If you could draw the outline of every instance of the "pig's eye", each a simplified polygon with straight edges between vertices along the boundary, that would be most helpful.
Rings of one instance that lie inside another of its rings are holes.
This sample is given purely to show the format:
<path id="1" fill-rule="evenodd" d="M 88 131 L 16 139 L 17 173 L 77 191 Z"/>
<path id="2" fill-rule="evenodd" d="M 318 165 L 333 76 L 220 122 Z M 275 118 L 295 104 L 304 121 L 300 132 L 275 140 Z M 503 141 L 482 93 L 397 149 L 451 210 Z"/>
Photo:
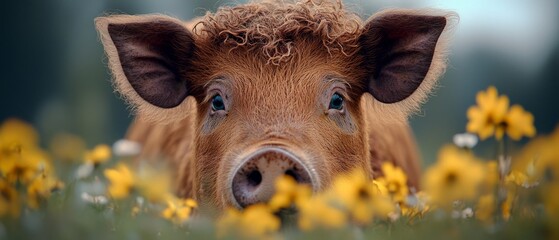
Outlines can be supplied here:
<path id="1" fill-rule="evenodd" d="M 340 94 L 336 93 L 334 93 L 331 98 L 329 105 L 329 109 L 342 110 L 343 106 L 343 102 L 344 102 L 343 98 Z"/>
<path id="2" fill-rule="evenodd" d="M 218 95 L 213 96 L 211 102 L 211 106 L 213 111 L 225 110 L 225 105 L 221 96 L 222 95 L 216 94 Z"/>

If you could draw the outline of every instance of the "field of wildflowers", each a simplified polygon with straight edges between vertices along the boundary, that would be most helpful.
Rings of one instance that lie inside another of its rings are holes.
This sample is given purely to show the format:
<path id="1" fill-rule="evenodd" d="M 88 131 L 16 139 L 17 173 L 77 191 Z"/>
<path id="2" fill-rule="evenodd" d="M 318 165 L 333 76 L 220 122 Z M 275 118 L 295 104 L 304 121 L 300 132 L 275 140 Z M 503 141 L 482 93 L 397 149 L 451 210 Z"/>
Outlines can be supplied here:
<path id="1" fill-rule="evenodd" d="M 172 194 L 171 182 L 164 166 L 151 163 L 135 162 L 134 157 L 142 147 L 136 143 L 121 139 L 111 146 L 100 144 L 89 150 L 82 138 L 69 134 L 59 134 L 44 147 L 39 144 L 39 135 L 31 125 L 16 119 L 5 120 L 0 127 L 0 239 L 62 239 L 227 238 L 305 239 L 310 238 L 343 239 L 396 238 L 454 238 L 559 239 L 559 127 L 549 136 L 536 136 L 533 116 L 519 105 L 511 105 L 507 96 L 499 94 L 496 88 L 490 87 L 476 95 L 477 104 L 467 110 L 467 133 L 456 135 L 453 142 L 441 147 L 436 163 L 423 172 L 421 192 L 412 192 L 406 185 L 406 176 L 402 170 L 390 164 L 381 165 L 385 176 L 374 180 L 368 179 L 364 172 L 357 170 L 336 179 L 330 189 L 314 195 L 307 185 L 297 185 L 294 180 L 286 176 L 276 180 L 276 195 L 268 203 L 254 205 L 243 210 L 229 209 L 215 217 L 197 214 L 198 203 L 192 199 L 181 199 Z M 481 141 L 495 140 L 495 154 L 491 156 L 478 156 L 473 152 L 479 137 Z M 518 152 L 511 151 L 510 145 L 523 138 L 531 138 Z"/>

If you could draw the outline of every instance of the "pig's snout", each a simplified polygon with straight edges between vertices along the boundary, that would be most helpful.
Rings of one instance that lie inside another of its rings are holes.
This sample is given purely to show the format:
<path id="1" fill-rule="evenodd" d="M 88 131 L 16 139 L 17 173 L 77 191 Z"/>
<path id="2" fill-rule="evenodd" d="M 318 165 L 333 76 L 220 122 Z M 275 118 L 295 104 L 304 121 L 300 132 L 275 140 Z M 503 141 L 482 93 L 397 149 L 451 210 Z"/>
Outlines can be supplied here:
<path id="1" fill-rule="evenodd" d="M 283 175 L 288 175 L 294 178 L 300 184 L 308 184 L 315 188 L 315 181 L 314 176 L 300 159 L 293 154 L 281 148 L 266 148 L 255 152 L 243 160 L 238 168 L 234 171 L 231 185 L 232 189 L 232 193 L 234 200 L 239 207 L 245 207 L 249 205 L 261 202 L 267 202 L 273 195 L 275 191 L 275 182 L 277 178 Z"/>

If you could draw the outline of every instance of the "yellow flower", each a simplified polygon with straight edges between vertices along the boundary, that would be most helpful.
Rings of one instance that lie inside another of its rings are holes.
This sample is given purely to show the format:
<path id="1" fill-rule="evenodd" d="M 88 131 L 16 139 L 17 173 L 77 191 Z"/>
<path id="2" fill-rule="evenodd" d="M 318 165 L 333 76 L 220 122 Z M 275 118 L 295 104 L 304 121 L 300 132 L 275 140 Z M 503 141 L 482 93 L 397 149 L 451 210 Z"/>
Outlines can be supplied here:
<path id="1" fill-rule="evenodd" d="M 528 184 L 528 176 L 524 173 L 516 170 L 512 170 L 505 178 L 505 182 L 508 184 L 514 184 L 518 186 L 524 186 Z"/>
<path id="2" fill-rule="evenodd" d="M 497 140 L 501 140 L 505 133 L 514 140 L 518 140 L 524 136 L 531 137 L 535 135 L 536 131 L 533 123 L 534 119 L 532 114 L 525 111 L 520 105 L 514 105 L 509 109 L 509 101 L 508 97 L 503 95 L 499 96 L 496 88 L 492 86 L 487 89 L 487 92 L 479 92 L 476 97 L 477 106 L 473 106 L 468 109 L 467 114 L 469 121 L 467 125 L 467 131 L 478 134 L 480 139 L 484 140 L 494 134 Z"/>
<path id="3" fill-rule="evenodd" d="M 348 175 L 339 177 L 334 181 L 332 195 L 344 208 L 348 210 L 354 220 L 360 224 L 367 224 L 371 222 L 374 216 L 379 216 L 382 218 L 386 218 L 388 214 L 394 210 L 394 206 L 381 190 L 378 183 L 371 181 L 363 171 L 357 170 Z"/>
<path id="4" fill-rule="evenodd" d="M 170 194 L 171 190 L 171 173 L 168 172 L 167 169 L 159 169 L 154 166 L 147 164 L 141 164 L 139 169 L 136 170 L 134 176 L 134 182 L 135 187 L 141 195 L 145 197 L 148 201 L 153 202 L 161 202 L 166 200 Z"/>
<path id="5" fill-rule="evenodd" d="M 412 196 L 413 201 L 407 201 L 403 204 L 399 206 L 401 207 L 401 212 L 403 216 L 408 216 L 409 218 L 413 218 L 417 216 L 421 217 L 430 210 L 430 206 L 428 205 L 429 199 L 426 193 L 424 192 L 419 192 Z"/>
<path id="6" fill-rule="evenodd" d="M 39 138 L 38 134 L 34 128 L 29 124 L 20 120 L 16 119 L 9 119 L 4 121 L 0 128 L 0 148 L 9 147 L 16 145 L 22 148 L 36 147 L 38 144 Z"/>
<path id="7" fill-rule="evenodd" d="M 0 217 L 2 217 L 9 214 L 13 217 L 18 217 L 20 214 L 20 204 L 18 192 L 16 190 L 9 182 L 2 178 L 0 178 Z"/>
<path id="8" fill-rule="evenodd" d="M 248 207 L 241 212 L 235 209 L 228 209 L 224 215 L 217 221 L 218 237 L 222 237 L 236 235 L 246 238 L 260 238 L 271 237 L 280 229 L 280 221 L 273 213 L 272 209 L 268 206 L 264 204 L 255 204 Z"/>
<path id="9" fill-rule="evenodd" d="M 298 225 L 301 230 L 307 231 L 312 230 L 318 228 L 339 228 L 344 227 L 347 221 L 347 217 L 345 213 L 340 209 L 333 207 L 327 197 L 323 195 L 319 195 L 299 202 L 297 206 L 298 206 L 299 214 Z"/>
<path id="10" fill-rule="evenodd" d="M 104 173 L 109 182 L 108 191 L 109 195 L 116 199 L 126 198 L 132 191 L 135 191 L 152 203 L 165 202 L 171 196 L 170 192 L 171 188 L 171 174 L 165 169 L 160 169 L 148 164 L 142 163 L 135 170 L 126 165 L 121 163 L 114 168 L 105 170 Z"/>
<path id="11" fill-rule="evenodd" d="M 493 216 L 495 209 L 496 202 L 493 194 L 487 194 L 480 197 L 477 204 L 475 214 L 476 218 L 483 222 L 490 224 L 492 221 L 494 216 Z"/>
<path id="12" fill-rule="evenodd" d="M 404 202 L 408 194 L 407 178 L 404 172 L 400 168 L 396 167 L 390 162 L 384 162 L 381 167 L 383 172 L 384 176 L 378 179 L 379 183 L 386 187 L 387 191 L 395 202 Z"/>
<path id="13" fill-rule="evenodd" d="M 426 171 L 424 178 L 425 192 L 431 196 L 433 202 L 445 206 L 450 206 L 453 200 L 472 200 L 477 196 L 481 181 L 485 179 L 483 165 L 470 153 L 449 145 L 440 150 L 438 162 Z"/>
<path id="14" fill-rule="evenodd" d="M 510 109 L 505 119 L 506 132 L 508 136 L 515 140 L 520 140 L 522 136 L 532 137 L 536 134 L 536 130 L 533 124 L 534 118 L 532 114 L 524 110 L 521 106 L 517 105 L 513 105 Z"/>
<path id="15" fill-rule="evenodd" d="M 13 183 L 18 181 L 24 184 L 28 184 L 30 182 L 39 174 L 43 172 L 51 173 L 52 167 L 48 156 L 41 150 L 37 148 L 25 147 L 26 148 L 15 147 L 11 149 L 3 148 L 0 164 L 0 170 L 9 182 Z"/>
<path id="16" fill-rule="evenodd" d="M 50 145 L 50 150 L 53 154 L 56 160 L 57 159 L 72 161 L 77 161 L 85 151 L 85 142 L 79 137 L 71 134 L 63 133 L 62 134 L 58 134 L 51 140 Z"/>
<path id="17" fill-rule="evenodd" d="M 8 181 L 13 183 L 18 181 L 26 185 L 35 178 L 40 172 L 50 172 L 52 169 L 48 155 L 38 147 L 38 135 L 31 125 L 16 119 L 8 119 L 0 127 L 0 173 L 4 175 Z"/>
<path id="18" fill-rule="evenodd" d="M 192 199 L 179 199 L 173 196 L 167 198 L 167 207 L 161 212 L 161 216 L 166 219 L 170 220 L 176 224 L 181 224 L 188 220 L 192 213 L 193 209 L 198 207 L 197 202 Z"/>
<path id="19" fill-rule="evenodd" d="M 51 193 L 56 190 L 63 188 L 64 184 L 55 178 L 51 176 L 47 176 L 46 174 L 41 174 L 31 182 L 27 188 L 27 193 L 28 205 L 32 208 L 38 208 L 41 200 L 44 200 L 50 197 Z"/>
<path id="20" fill-rule="evenodd" d="M 340 210 L 329 205 L 327 197 L 323 194 L 318 196 L 311 197 L 312 191 L 308 185 L 298 185 L 292 177 L 285 175 L 276 180 L 275 187 L 276 192 L 269 202 L 268 205 L 272 211 L 276 212 L 279 210 L 289 208 L 293 206 L 297 208 L 299 216 L 298 221 L 299 227 L 303 230 L 311 230 L 318 227 L 335 228 L 343 226 L 346 222 L 346 216 L 343 211 Z"/>
<path id="21" fill-rule="evenodd" d="M 216 222 L 217 233 L 217 237 L 220 238 L 233 235 L 238 234 L 240 230 L 238 228 L 240 224 L 240 219 L 242 218 L 242 214 L 239 210 L 232 208 L 228 208 L 220 217 Z"/>
<path id="22" fill-rule="evenodd" d="M 91 163 L 95 165 L 103 163 L 107 161 L 111 158 L 111 149 L 108 145 L 104 144 L 100 144 L 90 151 L 86 152 L 85 157 L 85 161 Z"/>
<path id="23" fill-rule="evenodd" d="M 509 106 L 509 99 L 505 96 L 498 96 L 497 88 L 490 86 L 486 92 L 479 92 L 476 97 L 477 106 L 473 106 L 468 109 L 467 114 L 469 121 L 467 125 L 467 132 L 477 133 L 482 141 L 494 134 L 497 139 L 501 139 L 505 130 L 502 125 Z"/>
<path id="24" fill-rule="evenodd" d="M 275 185 L 275 194 L 270 200 L 268 204 L 274 212 L 284 208 L 289 208 L 294 204 L 302 201 L 311 197 L 311 188 L 307 185 L 298 185 L 292 177 L 287 175 L 283 175 L 276 180 Z"/>
<path id="25" fill-rule="evenodd" d="M 135 185 L 134 186 L 135 181 L 135 177 L 131 170 L 126 165 L 122 164 L 118 164 L 115 169 L 108 169 L 104 171 L 105 177 L 109 180 L 110 184 L 108 188 L 108 192 L 110 196 L 116 199 L 119 199 L 127 197 L 133 189 Z"/>
<path id="26" fill-rule="evenodd" d="M 527 144 L 523 148 L 519 154 L 513 158 L 514 160 L 512 168 L 513 171 L 517 171 L 526 175 L 528 184 L 536 183 L 542 180 L 547 173 L 551 173 L 555 176 L 559 176 L 559 160 L 559 147 L 559 127 L 558 126 L 550 136 L 540 136 L 532 140 Z"/>
<path id="27" fill-rule="evenodd" d="M 280 221 L 272 212 L 267 206 L 263 205 L 253 205 L 244 210 L 243 215 L 241 222 L 243 235 L 251 237 L 252 236 L 263 236 L 278 231 L 280 226 Z"/>

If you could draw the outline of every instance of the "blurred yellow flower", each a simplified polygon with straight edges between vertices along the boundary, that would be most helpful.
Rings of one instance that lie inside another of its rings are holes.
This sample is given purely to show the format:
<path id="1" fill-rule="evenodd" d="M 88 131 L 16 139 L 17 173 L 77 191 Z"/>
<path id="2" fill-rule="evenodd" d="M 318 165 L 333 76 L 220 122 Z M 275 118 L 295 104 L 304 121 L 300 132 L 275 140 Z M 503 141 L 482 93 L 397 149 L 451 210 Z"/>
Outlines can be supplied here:
<path id="1" fill-rule="evenodd" d="M 84 158 L 86 162 L 89 162 L 95 165 L 97 165 L 103 163 L 107 161 L 111 158 L 111 149 L 108 145 L 104 144 L 102 144 L 95 146 L 91 151 L 87 151 Z"/>
<path id="2" fill-rule="evenodd" d="M 135 177 L 134 183 L 136 190 L 150 202 L 161 202 L 166 200 L 170 196 L 171 188 L 171 176 L 172 174 L 167 171 L 167 169 L 160 169 L 150 165 L 142 164 L 139 169 L 135 170 L 134 179 Z"/>
<path id="3" fill-rule="evenodd" d="M 181 224 L 188 220 L 192 213 L 193 209 L 198 207 L 197 202 L 192 199 L 180 199 L 173 196 L 167 198 L 167 207 L 161 212 L 161 216 L 166 219 L 170 220 L 176 224 Z"/>
<path id="4" fill-rule="evenodd" d="M 50 146 L 49 147 L 55 158 L 56 159 L 71 161 L 78 161 L 84 152 L 86 147 L 85 143 L 82 138 L 78 137 L 78 136 L 66 133 L 57 134 L 50 142 Z"/>
<path id="5" fill-rule="evenodd" d="M 242 213 L 238 210 L 234 208 L 228 208 L 219 218 L 216 222 L 217 234 L 217 238 L 222 238 L 226 236 L 230 236 L 234 234 L 238 234 L 240 230 L 238 228 L 240 224 L 240 220 L 242 216 Z"/>
<path id="6" fill-rule="evenodd" d="M 300 202 L 311 197 L 311 188 L 307 185 L 301 185 L 297 184 L 295 180 L 291 176 L 283 175 L 276 180 L 275 185 L 275 194 L 270 200 L 268 204 L 274 212 L 284 208 L 288 208 L 295 204 Z"/>
<path id="7" fill-rule="evenodd" d="M 16 119 L 6 119 L 0 127 L 0 148 L 6 147 L 10 148 L 16 145 L 22 148 L 36 147 L 38 144 L 39 136 L 36 130 L 29 124 L 20 120 Z"/>
<path id="8" fill-rule="evenodd" d="M 475 215 L 477 219 L 485 223 L 490 224 L 493 222 L 495 208 L 496 204 L 494 195 L 492 194 L 487 194 L 480 197 L 479 197 L 476 208 Z"/>
<path id="9" fill-rule="evenodd" d="M 467 125 L 467 131 L 478 134 L 481 140 L 486 139 L 495 133 L 496 139 L 501 139 L 505 130 L 502 126 L 509 106 L 509 99 L 505 96 L 498 96 L 497 90 L 494 86 L 490 86 L 486 92 L 482 91 L 477 94 L 476 98 L 477 106 L 473 106 L 468 109 L 467 114 L 469 121 Z"/>
<path id="10" fill-rule="evenodd" d="M 272 209 L 268 206 L 264 204 L 256 204 L 248 207 L 241 212 L 235 209 L 230 208 L 226 212 L 217 222 L 218 237 L 232 236 L 236 235 L 245 238 L 270 238 L 274 236 L 273 234 L 279 230 L 281 222 L 273 213 Z"/>
<path id="11" fill-rule="evenodd" d="M 105 169 L 104 174 L 110 183 L 108 187 L 108 192 L 110 196 L 116 199 L 119 199 L 127 197 L 133 189 L 135 185 L 135 177 L 132 171 L 126 165 L 121 163 L 117 165 L 115 169 Z"/>
<path id="12" fill-rule="evenodd" d="M 425 192 L 431 196 L 433 202 L 442 206 L 450 206 L 453 201 L 458 200 L 473 200 L 478 194 L 480 185 L 485 177 L 483 165 L 469 152 L 457 148 L 450 145 L 442 148 L 439 154 L 439 158 L 436 164 L 428 169 L 425 173 L 424 178 Z"/>
<path id="13" fill-rule="evenodd" d="M 325 195 L 319 195 L 299 202 L 298 206 L 299 214 L 298 225 L 301 230 L 307 231 L 312 230 L 318 228 L 326 228 L 333 229 L 344 227 L 347 221 L 347 215 L 340 209 L 333 206 L 329 200 Z"/>
<path id="14" fill-rule="evenodd" d="M 9 182 L 2 178 L 0 178 L 0 218 L 7 215 L 11 215 L 13 217 L 18 217 L 20 214 L 20 207 L 19 194 L 13 186 Z"/>
<path id="15" fill-rule="evenodd" d="M 518 186 L 526 186 L 529 182 L 528 176 L 524 173 L 516 170 L 512 170 L 505 178 L 505 182 L 508 184 L 514 184 Z"/>
<path id="16" fill-rule="evenodd" d="M 13 183 L 19 181 L 24 184 L 28 184 L 30 182 L 39 174 L 43 172 L 51 173 L 53 169 L 47 154 L 37 147 L 15 147 L 10 149 L 6 148 L 2 149 L 0 165 L 0 172 L 2 172 L 8 181 Z"/>
<path id="17" fill-rule="evenodd" d="M 292 207 L 296 207 L 299 215 L 298 222 L 300 229 L 305 230 L 310 230 L 321 227 L 330 228 L 337 228 L 343 226 L 346 222 L 346 216 L 344 212 L 339 209 L 332 207 L 329 203 L 327 197 L 323 194 L 316 196 L 311 196 L 312 192 L 309 185 L 300 185 L 290 176 L 284 175 L 277 179 L 275 185 L 276 192 L 268 203 L 268 205 L 272 211 L 277 212 L 278 210 L 285 209 Z"/>
<path id="18" fill-rule="evenodd" d="M 403 171 L 389 162 L 384 162 L 381 167 L 384 175 L 383 177 L 377 179 L 378 182 L 384 186 L 385 186 L 389 194 L 395 202 L 404 202 L 404 201 L 408 195 L 407 177 Z"/>
<path id="19" fill-rule="evenodd" d="M 559 146 L 559 125 L 550 136 L 540 136 L 532 140 L 522 148 L 519 154 L 512 159 L 516 160 L 513 163 L 512 170 L 526 175 L 528 184 L 532 184 L 541 181 L 547 173 L 551 173 L 555 176 L 559 176 Z"/>
<path id="20" fill-rule="evenodd" d="M 536 134 L 536 130 L 534 126 L 534 119 L 533 115 L 529 112 L 525 111 L 520 105 L 513 105 L 510 109 L 506 116 L 505 121 L 506 132 L 509 137 L 515 140 L 520 140 L 523 136 L 532 137 Z"/>
<path id="21" fill-rule="evenodd" d="M 27 200 L 29 207 L 34 208 L 38 208 L 41 201 L 46 199 L 50 197 L 51 193 L 56 190 L 63 188 L 65 185 L 54 177 L 41 174 L 31 182 L 27 188 Z"/>
<path id="22" fill-rule="evenodd" d="M 431 209 L 429 205 L 428 206 L 429 199 L 428 195 L 423 192 L 418 192 L 410 198 L 403 204 L 400 205 L 402 215 L 411 218 L 417 217 L 415 216 L 421 217 Z"/>
<path id="23" fill-rule="evenodd" d="M 353 220 L 360 224 L 367 224 L 371 222 L 374 217 L 386 218 L 388 214 L 393 211 L 395 207 L 386 195 L 386 188 L 383 192 L 378 182 L 369 180 L 368 176 L 362 170 L 354 170 L 351 174 L 339 177 L 335 180 L 332 189 L 332 195 L 341 205 L 343 207 L 348 210 Z"/>
<path id="24" fill-rule="evenodd" d="M 18 181 L 24 184 L 31 182 L 39 173 L 52 171 L 52 168 L 49 157 L 44 151 L 39 148 L 38 143 L 38 133 L 28 124 L 16 119 L 8 119 L 0 127 L 0 172 L 5 176 L 8 181 L 13 183 Z"/>
<path id="25" fill-rule="evenodd" d="M 133 190 L 152 203 L 167 202 L 167 200 L 171 195 L 171 174 L 165 169 L 161 168 L 157 168 L 153 165 L 144 163 L 140 164 L 137 168 L 130 168 L 127 164 L 120 163 L 114 168 L 105 170 L 104 174 L 109 181 L 108 194 L 115 199 L 119 199 L 127 197 Z"/>

